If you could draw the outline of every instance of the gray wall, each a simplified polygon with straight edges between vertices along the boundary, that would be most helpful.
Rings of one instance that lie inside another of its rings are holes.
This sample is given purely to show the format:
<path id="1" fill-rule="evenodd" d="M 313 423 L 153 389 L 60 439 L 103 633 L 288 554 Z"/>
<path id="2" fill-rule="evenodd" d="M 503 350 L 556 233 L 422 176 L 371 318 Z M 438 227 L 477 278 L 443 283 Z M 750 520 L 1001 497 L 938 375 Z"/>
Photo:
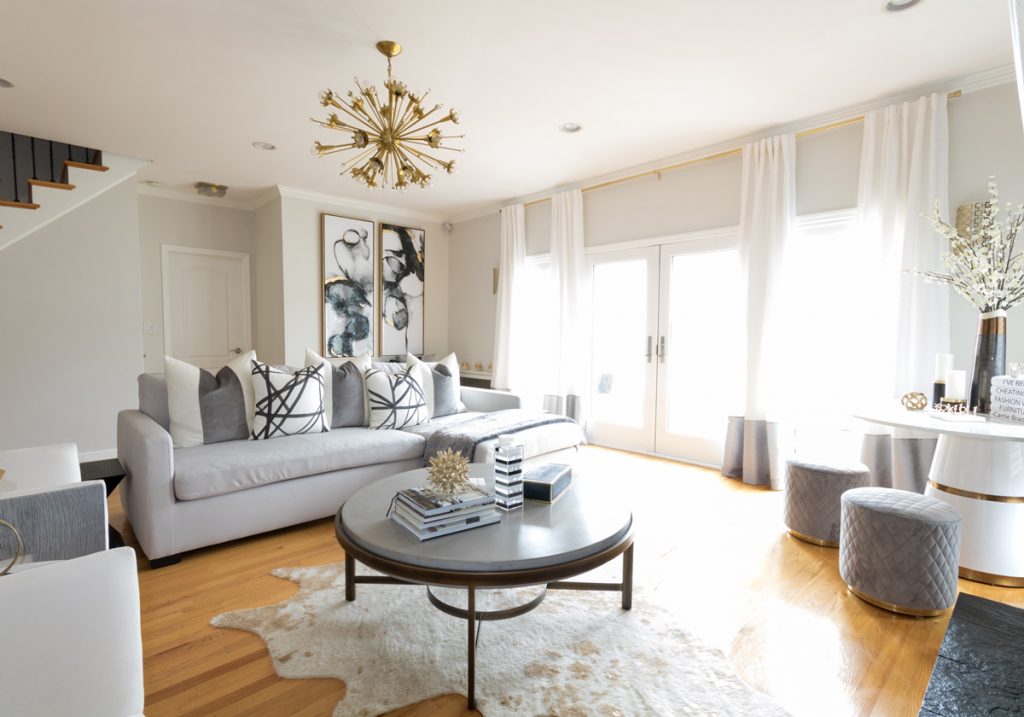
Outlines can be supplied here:
<path id="1" fill-rule="evenodd" d="M 75 442 L 82 453 L 109 450 L 115 445 L 116 411 L 136 406 L 136 377 L 143 369 L 142 351 L 138 202 L 134 182 L 129 179 L 0 252 L 0 420 L 0 449 L 60 442 Z"/>
<path id="2" fill-rule="evenodd" d="M 741 160 L 735 156 L 692 166 L 657 177 L 648 177 L 584 193 L 585 242 L 590 247 L 738 224 L 739 217 Z M 984 199 L 988 175 L 996 174 L 1004 201 L 1024 202 L 1024 134 L 1014 85 L 1008 84 L 967 94 L 949 103 L 950 145 L 950 203 L 953 208 L 963 202 Z M 457 223 L 452 232 L 449 270 L 451 290 L 449 343 L 462 359 L 487 365 L 492 359 L 495 300 L 491 292 L 490 271 L 499 262 L 500 222 L 496 214 Z M 797 213 L 801 215 L 856 207 L 863 128 L 861 123 L 799 139 L 797 150 Z M 973 360 L 978 313 L 958 295 L 951 300 L 951 334 L 957 366 L 969 369 Z M 544 202 L 526 208 L 527 254 L 546 254 L 550 243 L 550 203 Z M 1010 311 L 1008 361 L 1024 360 L 1024 307 Z"/>
<path id="3" fill-rule="evenodd" d="M 146 372 L 161 372 L 164 349 L 163 334 L 162 266 L 161 245 L 170 245 L 244 253 L 250 254 L 252 275 L 259 271 L 252 260 L 254 212 L 193 202 L 140 194 L 138 202 L 143 322 L 156 324 L 156 333 L 143 333 Z M 256 322 L 254 309 L 253 327 L 255 332 Z"/>

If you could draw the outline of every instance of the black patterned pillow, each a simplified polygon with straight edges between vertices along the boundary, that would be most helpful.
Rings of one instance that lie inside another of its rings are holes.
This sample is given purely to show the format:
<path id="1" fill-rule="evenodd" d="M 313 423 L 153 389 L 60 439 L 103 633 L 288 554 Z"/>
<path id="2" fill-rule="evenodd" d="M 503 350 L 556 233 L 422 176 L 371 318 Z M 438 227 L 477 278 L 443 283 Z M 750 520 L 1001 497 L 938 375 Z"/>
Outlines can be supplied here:
<path id="1" fill-rule="evenodd" d="M 252 363 L 253 384 L 255 399 L 255 414 L 250 438 L 256 440 L 315 432 L 325 432 L 329 430 L 324 418 L 323 394 L 324 387 L 319 365 L 299 370 L 292 374 L 253 359 Z"/>
<path id="2" fill-rule="evenodd" d="M 406 369 L 394 374 L 377 369 L 369 369 L 365 375 L 367 393 L 370 410 L 369 428 L 377 429 L 398 429 L 423 423 L 430 421 L 423 389 L 407 367 Z"/>

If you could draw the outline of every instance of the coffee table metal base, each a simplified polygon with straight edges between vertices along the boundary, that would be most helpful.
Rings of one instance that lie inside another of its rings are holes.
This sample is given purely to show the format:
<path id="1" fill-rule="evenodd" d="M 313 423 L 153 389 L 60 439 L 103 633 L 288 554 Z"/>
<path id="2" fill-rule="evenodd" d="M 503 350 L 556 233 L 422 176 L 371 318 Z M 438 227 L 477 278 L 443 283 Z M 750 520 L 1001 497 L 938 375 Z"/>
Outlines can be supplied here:
<path id="1" fill-rule="evenodd" d="M 571 563 L 558 566 L 552 570 L 559 578 L 581 574 L 622 554 L 622 579 L 619 583 L 585 582 L 558 580 L 536 583 L 543 585 L 541 592 L 534 598 L 522 605 L 502 610 L 480 611 L 476 610 L 476 590 L 481 587 L 487 589 L 522 586 L 531 584 L 517 582 L 513 574 L 507 575 L 508 585 L 489 572 L 479 585 L 469 581 L 464 573 L 465 585 L 446 579 L 443 584 L 447 587 L 464 587 L 467 591 L 467 605 L 465 609 L 445 603 L 430 590 L 431 583 L 390 575 L 356 575 L 356 546 L 345 545 L 345 594 L 347 602 L 356 600 L 356 584 L 427 585 L 428 600 L 444 613 L 467 620 L 467 695 L 468 709 L 475 710 L 475 673 L 477 630 L 477 622 L 508 619 L 522 615 L 538 607 L 545 598 L 548 590 L 612 591 L 621 593 L 621 609 L 630 610 L 632 606 L 633 568 L 633 538 L 631 532 L 617 545 L 599 555 L 578 562 L 582 569 L 573 572 L 575 566 Z M 371 559 L 367 562 L 371 568 L 381 569 L 380 561 Z M 533 571 L 541 578 L 544 571 Z M 419 572 L 412 568 L 411 573 Z"/>

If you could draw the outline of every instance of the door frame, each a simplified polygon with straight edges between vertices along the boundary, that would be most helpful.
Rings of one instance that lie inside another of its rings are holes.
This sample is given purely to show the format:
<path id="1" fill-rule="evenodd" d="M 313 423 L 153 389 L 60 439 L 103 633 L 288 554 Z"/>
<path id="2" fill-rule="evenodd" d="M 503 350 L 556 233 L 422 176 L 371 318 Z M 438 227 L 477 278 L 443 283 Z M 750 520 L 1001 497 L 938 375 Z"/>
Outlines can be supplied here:
<path id="1" fill-rule="evenodd" d="M 248 346 L 243 347 L 243 351 L 252 348 L 252 316 L 250 254 L 246 252 L 237 252 L 176 245 L 161 244 L 161 269 L 162 287 L 161 294 L 163 325 L 163 353 L 168 356 L 168 349 L 171 345 L 171 313 L 169 297 L 171 279 L 169 261 L 171 254 L 184 254 L 241 259 L 244 277 L 242 284 L 242 308 L 247 319 L 244 329 Z"/>

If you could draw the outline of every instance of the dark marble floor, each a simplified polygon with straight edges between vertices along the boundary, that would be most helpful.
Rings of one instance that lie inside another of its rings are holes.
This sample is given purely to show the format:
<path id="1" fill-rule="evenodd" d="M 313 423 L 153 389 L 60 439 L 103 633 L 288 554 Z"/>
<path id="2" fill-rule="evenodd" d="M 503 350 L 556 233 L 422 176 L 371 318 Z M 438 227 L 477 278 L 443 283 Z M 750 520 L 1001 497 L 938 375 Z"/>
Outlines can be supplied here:
<path id="1" fill-rule="evenodd" d="M 921 717 L 947 717 L 1024 715 L 1024 611 L 1004 604 L 961 593 L 958 599 L 930 679 L 920 712 Z"/>

